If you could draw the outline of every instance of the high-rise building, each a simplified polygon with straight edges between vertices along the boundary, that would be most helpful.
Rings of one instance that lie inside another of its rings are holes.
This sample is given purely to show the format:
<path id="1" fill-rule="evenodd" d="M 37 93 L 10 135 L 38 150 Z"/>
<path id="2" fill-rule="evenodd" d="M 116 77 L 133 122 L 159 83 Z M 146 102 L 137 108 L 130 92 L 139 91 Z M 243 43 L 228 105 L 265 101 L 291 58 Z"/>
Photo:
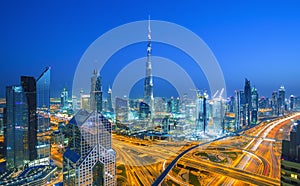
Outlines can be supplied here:
<path id="1" fill-rule="evenodd" d="M 204 94 L 203 95 L 197 94 L 197 100 L 196 107 L 197 111 L 196 128 L 196 132 L 198 132 L 203 131 L 201 132 L 206 133 L 207 121 L 207 106 L 206 99 L 207 101 L 207 96 L 208 95 Z"/>
<path id="2" fill-rule="evenodd" d="M 112 102 L 112 91 L 110 87 L 108 89 L 107 103 L 108 111 L 110 112 L 114 112 L 113 106 L 111 105 L 113 105 Z"/>
<path id="3" fill-rule="evenodd" d="M 258 94 L 257 89 L 253 87 L 251 93 L 252 98 L 251 99 L 252 103 L 250 104 L 252 104 L 251 109 L 252 107 L 251 114 L 251 123 L 253 124 L 257 124 L 258 120 Z"/>
<path id="4" fill-rule="evenodd" d="M 129 109 L 128 100 L 126 98 L 122 99 L 123 98 L 116 97 L 115 102 L 115 107 L 116 121 L 127 121 L 128 119 Z"/>
<path id="5" fill-rule="evenodd" d="M 290 140 L 282 140 L 282 146 L 281 167 L 281 177 L 280 182 L 281 180 L 281 185 L 300 185 L 300 179 L 299 181 L 300 175 L 300 137 L 299 139 L 300 133 L 300 121 L 296 121 L 298 122 L 295 122 L 290 133 Z"/>
<path id="6" fill-rule="evenodd" d="M 244 93 L 245 99 L 245 107 L 246 121 L 246 125 L 249 126 L 250 126 L 251 122 L 251 115 L 250 115 L 252 108 L 251 109 L 252 104 L 251 97 L 252 99 L 251 94 L 251 90 L 250 81 L 247 79 L 245 79 Z"/>
<path id="7" fill-rule="evenodd" d="M 102 95 L 103 97 L 102 86 L 102 79 L 100 75 L 98 75 L 96 81 L 95 94 L 96 108 L 97 112 L 102 112 L 103 107 L 102 103 L 103 105 L 103 99 Z"/>
<path id="8" fill-rule="evenodd" d="M 61 107 L 65 109 L 68 108 L 68 92 L 66 88 L 67 87 L 64 87 L 61 94 Z"/>
<path id="9" fill-rule="evenodd" d="M 241 129 L 242 119 L 241 112 L 242 108 L 241 107 L 241 100 L 240 91 L 235 91 L 234 102 L 234 108 L 233 108 L 235 115 L 235 130 L 237 130 Z"/>
<path id="10" fill-rule="evenodd" d="M 7 169 L 11 169 L 16 167 L 20 167 L 24 165 L 24 162 L 29 162 L 29 131 L 28 110 L 27 99 L 22 86 L 6 86 L 6 109 L 7 107 L 6 116 L 7 116 L 5 134 L 4 133 L 6 148 L 6 165 Z"/>
<path id="11" fill-rule="evenodd" d="M 25 76 L 21 76 L 21 86 L 23 87 L 23 91 L 25 94 L 26 98 L 26 102 L 28 110 L 27 115 L 28 113 L 27 119 L 28 117 L 28 140 L 29 146 L 28 144 L 29 152 L 29 160 L 32 161 L 36 159 L 37 157 L 37 151 L 36 147 L 37 143 L 37 116 L 36 114 L 37 110 L 37 106 L 36 101 L 37 103 L 36 94 L 36 81 L 34 77 Z"/>
<path id="12" fill-rule="evenodd" d="M 36 82 L 37 113 L 37 134 L 38 132 L 37 139 L 37 158 L 41 160 L 43 159 L 47 162 L 49 162 L 50 156 L 50 141 L 46 134 L 50 131 L 50 72 L 51 68 L 47 67 L 43 73 L 39 76 Z"/>
<path id="13" fill-rule="evenodd" d="M 91 79 L 91 83 L 90 100 L 90 109 L 93 110 L 97 110 L 98 112 L 102 112 L 103 101 L 102 94 L 103 94 L 102 89 L 102 79 L 100 75 L 98 75 L 98 73 L 96 69 L 95 69 L 92 75 Z"/>
<path id="14" fill-rule="evenodd" d="M 290 97 L 290 111 L 294 111 L 295 103 L 295 97 L 296 96 L 292 95 Z"/>
<path id="15" fill-rule="evenodd" d="M 175 111 L 176 113 L 180 113 L 180 103 L 181 105 L 180 99 L 178 96 L 175 103 Z"/>
<path id="16" fill-rule="evenodd" d="M 150 109 L 148 104 L 143 102 L 140 102 L 139 107 L 139 119 L 143 119 L 148 118 L 151 113 L 150 114 Z"/>
<path id="17" fill-rule="evenodd" d="M 116 185 L 116 171 L 115 169 L 116 165 L 115 158 L 116 158 L 114 150 L 112 149 L 111 136 L 111 123 L 103 116 L 101 112 L 94 111 L 90 113 L 85 110 L 80 110 L 70 121 L 67 127 L 67 132 L 69 140 L 69 146 L 65 152 L 63 158 L 63 175 L 64 185 L 68 186 L 71 185 Z"/>
<path id="18" fill-rule="evenodd" d="M 146 76 L 144 82 L 144 102 L 148 104 L 150 108 L 151 116 L 155 115 L 154 114 L 154 104 L 153 91 L 153 87 L 152 70 L 151 53 L 152 48 L 151 47 L 151 33 L 150 24 L 150 20 L 149 18 L 148 27 L 148 36 L 147 53 L 146 70 Z"/>
<path id="19" fill-rule="evenodd" d="M 285 107 L 285 90 L 284 86 L 281 86 L 278 91 L 278 107 L 279 113 L 280 115 L 284 115 Z"/>
<path id="20" fill-rule="evenodd" d="M 272 100 L 271 105 L 272 109 L 272 113 L 274 116 L 278 116 L 279 115 L 278 102 L 278 96 L 277 91 L 273 91 L 272 96 Z"/>

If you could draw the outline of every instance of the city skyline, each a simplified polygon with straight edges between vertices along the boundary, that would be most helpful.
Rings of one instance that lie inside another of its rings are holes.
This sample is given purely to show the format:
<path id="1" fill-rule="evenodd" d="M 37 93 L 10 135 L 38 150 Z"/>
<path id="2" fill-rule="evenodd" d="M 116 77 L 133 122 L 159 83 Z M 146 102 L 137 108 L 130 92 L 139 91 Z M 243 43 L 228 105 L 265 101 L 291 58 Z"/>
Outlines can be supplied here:
<path id="1" fill-rule="evenodd" d="M 61 2 L 60 6 L 45 2 L 27 3 L 23 6 L 12 3 L 2 3 L 1 20 L 4 29 L 0 30 L 1 46 L 1 55 L 4 62 L 1 69 L 2 79 L 1 77 L 0 97 L 4 97 L 5 85 L 17 84 L 19 75 L 38 74 L 47 66 L 52 66 L 51 97 L 59 97 L 61 90 L 66 86 L 70 90 L 75 69 L 82 55 L 91 43 L 101 35 L 113 28 L 132 21 L 146 20 L 151 13 L 151 19 L 169 21 L 190 29 L 206 42 L 216 57 L 223 71 L 227 88 L 227 95 L 233 95 L 235 90 L 243 89 L 244 78 L 248 78 L 257 89 L 260 95 L 271 97 L 272 92 L 282 85 L 286 86 L 287 96 L 291 94 L 300 95 L 300 90 L 297 86 L 296 80 L 298 77 L 296 65 L 300 58 L 297 54 L 299 47 L 300 36 L 297 34 L 300 28 L 298 24 L 300 17 L 300 13 L 296 12 L 299 5 L 296 1 L 284 4 L 279 2 L 273 3 L 255 1 L 243 4 L 236 2 L 229 4 L 221 2 L 213 3 L 202 2 L 182 4 L 153 1 L 147 4 L 139 2 L 124 4 L 120 1 L 116 7 L 111 3 L 80 4 L 76 3 L 70 4 Z M 144 57 L 146 54 L 145 50 L 147 42 L 129 46 L 117 52 L 110 60 L 101 72 L 103 83 L 103 91 L 106 92 L 118 71 L 127 63 L 139 57 Z M 187 56 L 170 47 L 153 42 L 153 55 L 165 57 L 172 59 L 183 67 L 193 79 L 197 79 L 196 86 L 200 89 L 208 89 L 206 80 L 203 74 L 199 74 L 191 67 L 190 63 L 183 64 L 187 61 L 192 61 Z M 175 89 L 170 85 L 154 78 L 154 94 L 158 94 L 155 88 L 159 88 L 164 94 Z M 141 81 L 138 89 L 134 94 L 142 95 L 143 90 Z M 147 28 L 145 28 L 145 38 L 147 33 Z M 118 67 L 112 68 L 116 63 Z M 12 72 L 12 66 L 16 66 Z M 113 14 L 116 10 L 118 15 Z M 166 7 L 169 11 L 164 11 Z M 165 84 L 169 88 L 164 88 Z"/>

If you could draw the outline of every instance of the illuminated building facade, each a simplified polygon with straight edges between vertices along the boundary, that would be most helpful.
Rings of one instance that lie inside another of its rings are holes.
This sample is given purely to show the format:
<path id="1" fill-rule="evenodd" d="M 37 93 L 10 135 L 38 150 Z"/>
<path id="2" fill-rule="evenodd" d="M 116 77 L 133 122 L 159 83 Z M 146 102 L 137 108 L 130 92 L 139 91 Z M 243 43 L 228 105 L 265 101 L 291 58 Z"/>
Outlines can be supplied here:
<path id="1" fill-rule="evenodd" d="M 153 91 L 153 87 L 152 70 L 151 53 L 152 49 L 151 44 L 151 33 L 150 24 L 150 20 L 149 18 L 148 29 L 148 36 L 147 53 L 146 70 L 146 75 L 144 83 L 144 101 L 149 105 L 151 114 L 150 116 L 153 116 L 154 114 L 154 104 Z"/>
<path id="2" fill-rule="evenodd" d="M 84 110 L 80 110 L 70 121 L 67 134 L 69 134 L 69 146 L 63 156 L 63 175 L 64 185 L 112 185 L 116 185 L 116 172 L 115 168 L 116 164 L 115 159 L 115 153 L 112 148 L 111 137 L 111 123 L 99 112 L 94 111 L 90 113 Z"/>
<path id="3" fill-rule="evenodd" d="M 7 107 L 6 115 L 7 117 L 5 134 L 4 134 L 6 146 L 6 165 L 7 169 L 10 169 L 23 166 L 24 162 L 29 161 L 29 134 L 28 127 L 29 129 L 28 114 L 28 109 L 27 100 L 22 86 L 7 86 L 6 89 L 6 109 Z"/>
<path id="4" fill-rule="evenodd" d="M 46 139 L 44 134 L 50 131 L 50 72 L 51 68 L 47 67 L 43 73 L 39 76 L 36 82 L 37 105 L 37 154 L 37 158 L 41 160 L 43 159 L 47 162 L 49 162 L 50 156 L 50 142 L 47 138 Z"/>
<path id="5" fill-rule="evenodd" d="M 251 114 L 251 123 L 253 124 L 257 124 L 258 120 L 258 94 L 257 89 L 253 87 L 251 93 L 252 98 L 251 99 L 252 104 L 251 109 L 252 107 Z"/>
<path id="6" fill-rule="evenodd" d="M 293 127 L 290 133 L 290 140 L 282 140 L 282 146 L 281 167 L 281 175 L 280 182 L 281 180 L 281 185 L 285 186 L 286 185 L 300 185 L 300 137 L 299 139 L 300 133 L 300 121 L 298 120 L 293 126 Z"/>
<path id="7" fill-rule="evenodd" d="M 63 88 L 61 95 L 61 107 L 65 109 L 68 108 L 68 92 L 66 88 Z"/>

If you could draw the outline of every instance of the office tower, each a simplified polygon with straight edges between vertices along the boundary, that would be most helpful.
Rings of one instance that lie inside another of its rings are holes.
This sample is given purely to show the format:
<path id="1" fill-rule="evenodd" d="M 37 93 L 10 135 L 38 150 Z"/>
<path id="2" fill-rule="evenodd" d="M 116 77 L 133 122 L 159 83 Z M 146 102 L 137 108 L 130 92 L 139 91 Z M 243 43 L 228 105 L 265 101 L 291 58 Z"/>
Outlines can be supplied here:
<path id="1" fill-rule="evenodd" d="M 199 95 L 201 94 L 197 94 L 196 107 L 197 112 L 196 127 L 196 132 L 204 131 L 202 132 L 205 133 L 206 133 L 207 121 L 207 104 L 206 106 L 207 95 L 205 94 Z"/>
<path id="2" fill-rule="evenodd" d="M 116 166 L 115 153 L 112 148 L 111 131 L 111 123 L 103 116 L 101 112 L 94 111 L 90 113 L 85 110 L 80 110 L 70 121 L 67 127 L 67 133 L 69 140 L 69 146 L 63 156 L 63 175 L 64 185 L 68 186 L 71 185 L 116 185 L 116 172 L 115 168 Z"/>
<path id="3" fill-rule="evenodd" d="M 64 87 L 61 94 L 61 106 L 63 109 L 67 109 L 68 107 L 68 92 L 66 88 L 67 87 Z"/>
<path id="4" fill-rule="evenodd" d="M 272 108 L 272 112 L 274 116 L 278 116 L 279 114 L 278 104 L 277 91 L 274 91 L 272 94 L 272 105 L 271 103 Z"/>
<path id="5" fill-rule="evenodd" d="M 154 114 L 154 104 L 153 91 L 153 87 L 152 70 L 151 53 L 152 48 L 151 47 L 151 33 L 150 24 L 150 20 L 149 18 L 148 27 L 148 36 L 147 53 L 146 70 L 146 76 L 144 82 L 144 102 L 148 104 L 150 108 L 151 116 L 155 115 Z"/>
<path id="6" fill-rule="evenodd" d="M 251 116 L 251 123 L 253 124 L 257 124 L 258 120 L 258 96 L 257 89 L 253 87 L 251 93 L 252 98 L 251 99 L 252 103 L 250 104 L 252 104 L 251 109 L 252 107 Z"/>
<path id="7" fill-rule="evenodd" d="M 95 96 L 96 102 L 96 109 L 98 112 L 102 112 L 102 103 L 103 101 L 102 98 L 103 100 L 102 96 L 103 92 L 102 94 L 102 87 L 101 76 L 98 76 L 96 82 Z"/>
<path id="8" fill-rule="evenodd" d="M 242 121 L 241 111 L 242 109 L 241 100 L 241 96 L 240 91 L 235 91 L 234 100 L 235 98 L 234 103 L 234 108 L 233 108 L 235 115 L 235 129 L 236 131 L 240 129 L 241 129 Z"/>
<path id="9" fill-rule="evenodd" d="M 113 106 L 111 105 L 113 105 L 112 102 L 112 91 L 110 87 L 108 89 L 107 104 L 109 113 L 110 112 L 114 112 Z"/>
<path id="10" fill-rule="evenodd" d="M 249 126 L 250 126 L 251 122 L 251 115 L 250 115 L 252 108 L 251 109 L 252 104 L 251 97 L 251 90 L 250 81 L 246 79 L 245 80 L 244 92 L 245 100 L 245 107 L 246 121 L 246 125 Z"/>
<path id="11" fill-rule="evenodd" d="M 90 101 L 90 108 L 91 110 L 95 110 L 99 112 L 102 112 L 102 101 L 103 103 L 102 96 L 103 92 L 102 91 L 102 79 L 100 75 L 98 75 L 98 73 L 96 69 L 95 69 L 91 78 L 91 84 Z"/>
<path id="12" fill-rule="evenodd" d="M 300 131 L 300 121 L 298 120 L 299 121 L 295 122 L 290 133 L 290 140 L 282 140 L 282 146 L 281 167 L 281 177 L 280 179 L 281 185 L 300 185 L 300 179 L 299 181 L 300 173 L 299 175 L 300 169 L 300 137 L 299 139 Z"/>
<path id="13" fill-rule="evenodd" d="M 154 99 L 155 105 L 154 103 L 155 107 L 155 111 L 156 113 L 161 112 L 166 112 L 166 99 L 161 97 L 155 97 Z"/>
<path id="14" fill-rule="evenodd" d="M 175 111 L 176 113 L 180 113 L 180 99 L 178 96 L 176 100 L 174 107 L 175 105 Z"/>
<path id="15" fill-rule="evenodd" d="M 278 91 L 278 110 L 280 111 L 278 111 L 280 115 L 284 115 L 285 107 L 285 90 L 284 86 L 281 86 Z"/>
<path id="16" fill-rule="evenodd" d="M 292 94 L 290 97 L 290 111 L 294 111 L 295 99 L 295 98 Z"/>
<path id="17" fill-rule="evenodd" d="M 124 99 L 116 97 L 115 102 L 115 107 L 116 121 L 128 121 L 128 117 L 129 109 L 128 100 L 126 99 Z"/>
<path id="18" fill-rule="evenodd" d="M 31 161 L 37 158 L 37 151 L 36 147 L 37 143 L 37 121 L 36 110 L 37 112 L 36 105 L 37 107 L 36 102 L 37 101 L 36 96 L 36 81 L 34 77 L 25 76 L 21 76 L 21 85 L 25 94 L 27 102 L 26 102 L 28 109 L 28 113 L 27 111 L 28 117 L 28 140 L 29 146 L 28 144 L 29 150 L 29 160 Z"/>
<path id="19" fill-rule="evenodd" d="M 40 159 L 47 158 L 44 160 L 49 162 L 50 154 L 50 142 L 49 138 L 46 137 L 51 137 L 44 134 L 47 134 L 50 130 L 50 72 L 51 68 L 47 67 L 43 73 L 37 78 L 36 85 L 37 118 L 37 134 L 38 132 L 37 139 L 37 158 Z"/>
<path id="20" fill-rule="evenodd" d="M 169 101 L 168 99 L 167 106 L 167 112 L 172 113 L 175 111 L 175 106 L 174 99 L 172 96 Z"/>
<path id="21" fill-rule="evenodd" d="M 30 123 L 30 119 L 29 115 L 30 111 L 28 103 L 28 100 L 23 87 L 21 86 L 6 86 L 6 109 L 7 107 L 6 116 L 6 127 L 4 137 L 5 137 L 6 151 L 6 165 L 7 169 L 11 169 L 21 167 L 24 165 L 24 162 L 29 162 L 31 157 L 37 154 L 34 151 L 30 158 L 30 151 L 33 151 L 32 146 L 36 147 L 34 141 L 37 138 L 33 136 L 33 140 L 29 138 L 34 133 L 29 131 L 31 129 L 35 126 L 29 127 Z M 30 144 L 30 141 L 33 141 L 34 144 Z"/>
<path id="22" fill-rule="evenodd" d="M 150 114 L 151 114 L 149 105 L 147 103 L 141 102 L 139 104 L 139 119 L 144 119 L 148 118 Z"/>

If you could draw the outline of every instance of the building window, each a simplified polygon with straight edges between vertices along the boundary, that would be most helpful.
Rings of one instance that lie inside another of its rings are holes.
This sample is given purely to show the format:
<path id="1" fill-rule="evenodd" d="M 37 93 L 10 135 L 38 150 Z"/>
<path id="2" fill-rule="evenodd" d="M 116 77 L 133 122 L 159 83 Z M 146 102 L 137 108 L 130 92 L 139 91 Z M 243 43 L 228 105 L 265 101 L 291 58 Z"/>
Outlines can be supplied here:
<path id="1" fill-rule="evenodd" d="M 297 175 L 295 174 L 291 174 L 291 178 L 297 179 Z"/>

